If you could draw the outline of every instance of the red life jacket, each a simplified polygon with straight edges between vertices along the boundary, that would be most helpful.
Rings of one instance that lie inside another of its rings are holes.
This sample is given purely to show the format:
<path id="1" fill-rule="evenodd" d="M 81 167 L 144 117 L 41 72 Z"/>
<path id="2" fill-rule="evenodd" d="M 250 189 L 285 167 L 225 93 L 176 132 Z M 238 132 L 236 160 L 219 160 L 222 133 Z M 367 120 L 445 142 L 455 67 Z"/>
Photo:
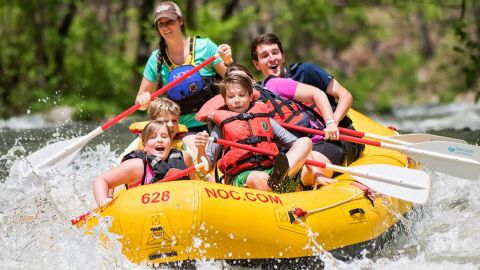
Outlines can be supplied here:
<path id="1" fill-rule="evenodd" d="M 320 114 L 314 105 L 311 107 L 306 104 L 304 106 L 293 100 L 286 99 L 271 91 L 265 88 L 263 85 L 255 84 L 254 89 L 260 92 L 260 100 L 266 104 L 270 117 L 277 121 L 279 123 L 287 123 L 299 126 L 318 129 L 324 129 L 325 125 Z M 298 137 L 306 136 L 304 135 L 306 134 L 291 132 Z M 271 77 L 269 77 L 263 82 L 265 82 Z"/>
<path id="2" fill-rule="evenodd" d="M 272 151 L 278 152 L 278 148 L 274 142 L 274 134 L 270 122 L 270 117 L 268 113 L 265 104 L 256 101 L 253 106 L 245 113 L 238 113 L 226 110 L 220 110 L 214 111 L 212 119 L 222 130 L 225 140 L 246 144 Z M 218 167 L 225 176 L 225 183 L 230 184 L 234 177 L 243 171 L 255 169 L 267 169 L 273 166 L 274 157 L 268 156 L 237 148 L 224 147 L 222 157 L 218 162 Z"/>

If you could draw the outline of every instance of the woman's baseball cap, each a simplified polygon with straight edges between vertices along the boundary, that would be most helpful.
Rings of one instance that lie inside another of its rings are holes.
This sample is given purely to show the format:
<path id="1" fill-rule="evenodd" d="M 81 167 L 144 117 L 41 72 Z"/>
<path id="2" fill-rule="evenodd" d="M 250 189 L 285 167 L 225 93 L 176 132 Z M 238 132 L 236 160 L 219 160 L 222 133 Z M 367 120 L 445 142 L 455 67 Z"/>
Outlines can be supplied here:
<path id="1" fill-rule="evenodd" d="M 180 9 L 176 3 L 169 1 L 165 2 L 161 2 L 156 6 L 154 15 L 155 19 L 154 23 L 156 24 L 159 19 L 163 18 L 167 18 L 172 20 L 176 20 L 180 17 L 182 17 L 182 14 Z"/>

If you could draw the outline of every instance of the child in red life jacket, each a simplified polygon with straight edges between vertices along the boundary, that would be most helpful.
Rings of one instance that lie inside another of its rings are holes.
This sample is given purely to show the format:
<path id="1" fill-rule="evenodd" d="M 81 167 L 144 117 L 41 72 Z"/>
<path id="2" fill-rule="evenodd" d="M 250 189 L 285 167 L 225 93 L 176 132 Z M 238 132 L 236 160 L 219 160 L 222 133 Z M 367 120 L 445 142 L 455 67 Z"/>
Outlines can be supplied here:
<path id="1" fill-rule="evenodd" d="M 310 153 L 312 148 L 312 141 L 306 137 L 298 138 L 283 128 L 268 115 L 265 104 L 258 102 L 253 102 L 253 82 L 249 77 L 241 74 L 233 74 L 224 79 L 220 86 L 220 92 L 226 104 L 224 109 L 213 111 L 209 117 L 215 125 L 211 132 L 210 136 L 250 145 L 267 150 L 278 152 L 277 144 L 290 149 L 286 154 L 279 153 L 276 158 L 236 148 L 224 147 L 214 143 L 207 145 L 209 136 L 206 131 L 195 134 L 195 142 L 198 150 L 197 159 L 205 155 L 210 165 L 216 163 L 222 151 L 222 156 L 218 163 L 218 167 L 225 175 L 225 183 L 267 191 L 290 192 L 295 190 L 299 180 L 297 176 Z M 307 173 L 302 170 L 301 176 Z"/>
<path id="2" fill-rule="evenodd" d="M 250 77 L 254 84 L 254 90 L 257 90 L 259 94 L 259 101 L 264 102 L 271 117 L 279 123 L 287 123 L 309 128 L 321 129 L 325 132 L 325 136 L 313 135 L 291 132 L 296 136 L 308 136 L 312 141 L 312 159 L 325 163 L 340 165 L 344 157 L 344 151 L 340 150 L 342 147 L 338 140 L 339 136 L 339 130 L 336 123 L 325 124 L 328 120 L 333 118 L 333 112 L 325 93 L 316 87 L 297 82 L 287 78 L 269 77 L 268 81 L 273 83 L 273 89 L 266 88 L 254 82 L 253 74 L 245 67 L 238 64 L 232 64 L 227 69 L 225 76 L 227 77 L 233 74 L 242 74 Z M 317 172 L 312 177 L 303 181 L 304 187 L 313 188 L 323 185 L 327 185 L 336 181 L 331 178 L 333 172 L 327 169 L 314 168 L 310 169 Z M 318 110 L 306 109 L 306 102 L 315 104 Z"/>
<path id="3" fill-rule="evenodd" d="M 128 158 L 118 166 L 110 169 L 94 179 L 93 186 L 93 191 L 96 202 L 100 206 L 112 200 L 108 195 L 108 190 L 125 183 L 130 188 L 141 185 L 153 183 L 164 178 L 168 171 L 173 168 L 180 169 L 185 169 L 193 165 L 193 160 L 190 154 L 184 151 L 176 150 L 172 148 L 172 140 L 173 132 L 166 124 L 158 121 L 153 121 L 146 126 L 142 132 L 142 140 L 145 147 L 144 151 L 136 152 L 132 157 Z M 194 172 L 188 176 L 189 180 L 194 178 Z"/>

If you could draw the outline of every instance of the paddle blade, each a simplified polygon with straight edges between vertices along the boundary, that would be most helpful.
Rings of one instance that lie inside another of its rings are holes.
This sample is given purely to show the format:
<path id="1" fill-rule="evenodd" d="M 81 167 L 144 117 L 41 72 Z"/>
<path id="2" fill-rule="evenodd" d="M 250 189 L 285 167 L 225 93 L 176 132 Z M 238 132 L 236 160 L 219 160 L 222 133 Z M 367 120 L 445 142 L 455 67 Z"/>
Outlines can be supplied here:
<path id="1" fill-rule="evenodd" d="M 411 145 L 405 147 L 418 150 L 423 150 L 435 153 L 435 155 L 431 155 L 423 153 L 417 153 L 415 152 L 407 153 L 409 157 L 420 162 L 426 167 L 443 173 L 468 179 L 477 179 L 480 175 L 480 147 L 472 145 L 438 141 L 418 143 Z"/>
<path id="2" fill-rule="evenodd" d="M 353 176 L 353 178 L 372 189 L 376 191 L 385 195 L 412 202 L 417 203 L 421 203 L 421 204 L 425 203 L 428 198 L 429 193 L 429 189 L 419 189 L 417 190 L 400 186 L 394 185 L 391 184 L 357 176 Z"/>
<path id="3" fill-rule="evenodd" d="M 447 137 L 437 135 L 427 134 L 417 133 L 415 134 L 407 134 L 388 136 L 388 138 L 409 143 L 419 143 L 431 141 L 443 141 L 461 144 L 467 144 L 467 142 L 463 140 Z"/>
<path id="4" fill-rule="evenodd" d="M 428 174 L 423 171 L 410 169 L 394 166 L 379 164 L 370 165 L 350 167 L 351 175 L 358 181 L 376 191 L 383 194 L 416 203 L 424 203 L 428 198 L 430 186 L 430 179 Z"/>
<path id="5" fill-rule="evenodd" d="M 54 169 L 59 169 L 63 168 L 69 164 L 75 157 L 81 149 L 86 143 L 83 137 L 79 137 L 64 141 L 60 141 L 49 145 L 31 154 L 26 158 L 29 163 L 34 167 L 32 168 L 40 169 L 48 167 L 52 167 Z"/>

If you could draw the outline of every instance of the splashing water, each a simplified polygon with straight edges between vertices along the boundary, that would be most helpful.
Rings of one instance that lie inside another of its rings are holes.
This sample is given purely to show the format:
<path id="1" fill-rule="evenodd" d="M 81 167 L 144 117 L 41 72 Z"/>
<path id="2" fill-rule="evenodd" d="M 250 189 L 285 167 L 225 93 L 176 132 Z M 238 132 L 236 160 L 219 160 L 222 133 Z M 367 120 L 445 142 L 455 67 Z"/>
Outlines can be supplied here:
<path id="1" fill-rule="evenodd" d="M 19 164 L 31 151 L 45 146 L 45 141 L 49 143 L 81 135 L 81 127 L 69 128 L 67 133 L 56 127 L 48 132 L 46 136 L 39 136 L 30 130 L 13 130 L 0 132 L 4 144 L 0 153 L 0 164 L 2 173 L 0 178 L 0 259 L 3 269 L 151 269 L 150 266 L 132 264 L 121 252 L 121 247 L 116 236 L 108 232 L 109 220 L 104 218 L 91 234 L 86 234 L 70 225 L 70 218 L 94 208 L 95 204 L 91 190 L 93 178 L 112 165 L 121 147 L 111 147 L 115 143 L 107 138 L 89 143 L 72 162 L 60 172 L 42 171 L 35 174 L 26 174 L 25 166 L 15 170 L 14 164 Z M 411 216 L 403 220 L 405 229 L 388 245 L 371 258 L 366 250 L 363 258 L 345 262 L 336 259 L 313 241 L 314 237 L 312 232 L 312 242 L 304 248 L 314 249 L 325 264 L 325 269 L 478 269 L 480 265 L 480 217 L 480 181 L 467 180 L 430 172 L 432 179 L 432 190 L 428 201 L 422 208 L 414 211 Z M 231 266 L 223 262 L 202 260 L 196 264 L 197 269 L 246 269 L 236 266 Z M 199 249 L 207 249 L 213 244 L 194 237 L 193 246 Z M 107 241 L 102 241 L 100 235 L 106 236 Z M 230 235 L 235 238 L 235 231 Z M 119 145 L 127 145 L 125 141 Z"/>

